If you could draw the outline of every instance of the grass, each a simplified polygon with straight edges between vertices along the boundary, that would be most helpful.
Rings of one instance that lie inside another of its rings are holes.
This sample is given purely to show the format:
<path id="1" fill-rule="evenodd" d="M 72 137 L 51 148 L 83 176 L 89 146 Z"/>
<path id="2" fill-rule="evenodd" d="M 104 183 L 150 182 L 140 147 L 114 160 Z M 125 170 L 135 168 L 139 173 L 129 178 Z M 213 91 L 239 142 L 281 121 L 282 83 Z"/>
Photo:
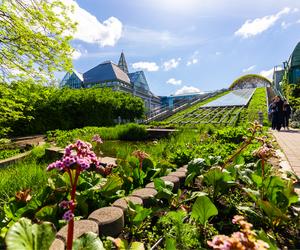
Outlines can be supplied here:
<path id="1" fill-rule="evenodd" d="M 36 161 L 32 159 L 30 159 L 25 161 L 19 162 L 8 167 L 0 169 L 0 205 L 4 201 L 9 199 L 10 197 L 14 197 L 16 193 L 21 190 L 30 189 L 34 192 L 38 190 L 42 186 L 47 184 L 47 180 L 50 175 L 46 170 L 47 164 L 45 163 L 40 164 L 35 162 Z"/>
<path id="2" fill-rule="evenodd" d="M 257 88 L 252 97 L 249 103 L 248 107 L 241 112 L 240 117 L 238 124 L 240 125 L 244 124 L 248 122 L 252 122 L 259 119 L 258 114 L 261 111 L 263 114 L 263 122 L 264 126 L 269 124 L 268 117 L 266 99 L 266 91 L 265 87 L 261 87 L 263 88 Z"/>
<path id="3" fill-rule="evenodd" d="M 86 127 L 77 129 L 69 130 L 56 130 L 47 132 L 47 137 L 49 141 L 55 142 L 57 146 L 64 147 L 71 143 L 72 143 L 79 139 L 90 142 L 93 136 L 97 134 L 104 140 L 118 140 L 124 138 L 129 139 L 144 139 L 146 133 L 145 126 L 141 125 L 133 124 L 127 124 L 123 125 L 118 125 L 114 127 Z M 139 135 L 142 138 L 138 138 Z"/>

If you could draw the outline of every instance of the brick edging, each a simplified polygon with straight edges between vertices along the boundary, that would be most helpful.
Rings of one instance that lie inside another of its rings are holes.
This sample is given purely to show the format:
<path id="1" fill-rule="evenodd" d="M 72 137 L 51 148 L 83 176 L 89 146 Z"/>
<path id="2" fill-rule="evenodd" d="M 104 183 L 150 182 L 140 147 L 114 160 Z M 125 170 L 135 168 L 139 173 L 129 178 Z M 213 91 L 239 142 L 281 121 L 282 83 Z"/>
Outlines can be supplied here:
<path id="1" fill-rule="evenodd" d="M 103 207 L 96 210 L 91 213 L 88 217 L 88 219 L 83 220 L 75 221 L 74 226 L 74 239 L 78 238 L 84 234 L 91 231 L 99 234 L 99 236 L 102 235 L 116 237 L 120 234 L 123 229 L 125 225 L 125 215 L 127 208 L 123 201 L 127 202 L 126 201 L 126 197 L 134 203 L 143 205 L 144 206 L 149 206 L 150 204 L 149 200 L 150 200 L 156 196 L 157 192 L 154 187 L 148 187 L 152 183 L 148 183 L 145 188 L 139 188 L 134 190 L 129 196 L 121 198 L 115 201 L 111 206 L 107 207 Z M 159 177 L 165 181 L 169 181 L 173 183 L 176 189 L 183 186 L 187 173 L 187 165 L 186 165 L 172 172 L 167 176 Z M 49 250 L 65 250 L 65 240 L 67 236 L 66 225 L 57 232 L 55 240 L 53 241 Z M 98 232 L 95 228 L 95 222 L 98 226 Z"/>

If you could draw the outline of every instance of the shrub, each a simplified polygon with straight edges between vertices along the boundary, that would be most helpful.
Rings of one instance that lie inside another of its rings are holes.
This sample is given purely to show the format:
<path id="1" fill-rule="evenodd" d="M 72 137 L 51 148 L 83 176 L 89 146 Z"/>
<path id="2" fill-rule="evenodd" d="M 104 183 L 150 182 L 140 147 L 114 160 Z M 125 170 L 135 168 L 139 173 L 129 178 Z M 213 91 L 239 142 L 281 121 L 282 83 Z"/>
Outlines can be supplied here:
<path id="1" fill-rule="evenodd" d="M 119 132 L 119 136 L 118 136 L 120 140 L 127 140 L 132 141 L 145 140 L 147 137 L 147 132 L 145 126 L 141 126 L 136 124 L 127 124 L 125 128 Z"/>

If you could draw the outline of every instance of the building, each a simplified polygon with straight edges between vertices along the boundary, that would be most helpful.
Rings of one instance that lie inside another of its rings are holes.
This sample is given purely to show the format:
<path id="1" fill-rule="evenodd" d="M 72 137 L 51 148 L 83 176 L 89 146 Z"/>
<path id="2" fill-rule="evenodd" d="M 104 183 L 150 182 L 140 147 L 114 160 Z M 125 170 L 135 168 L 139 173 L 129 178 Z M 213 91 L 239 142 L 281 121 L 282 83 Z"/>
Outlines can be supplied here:
<path id="1" fill-rule="evenodd" d="M 129 73 L 127 63 L 123 52 L 122 52 L 119 60 L 118 65 L 110 61 L 106 61 L 98 65 L 93 68 L 82 74 L 78 73 L 75 69 L 71 72 L 66 74 L 60 84 L 60 87 L 80 88 L 101 87 L 107 87 L 111 88 L 116 91 L 121 91 L 133 94 L 135 96 L 142 98 L 144 101 L 146 109 L 149 110 L 155 109 L 161 105 L 161 101 L 159 97 L 154 95 L 150 90 L 144 73 L 143 71 L 140 71 Z"/>
<path id="2" fill-rule="evenodd" d="M 300 82 L 300 41 L 296 46 L 288 61 L 284 63 L 284 68 L 286 72 L 286 76 L 285 77 L 288 83 L 293 84 L 299 84 Z"/>

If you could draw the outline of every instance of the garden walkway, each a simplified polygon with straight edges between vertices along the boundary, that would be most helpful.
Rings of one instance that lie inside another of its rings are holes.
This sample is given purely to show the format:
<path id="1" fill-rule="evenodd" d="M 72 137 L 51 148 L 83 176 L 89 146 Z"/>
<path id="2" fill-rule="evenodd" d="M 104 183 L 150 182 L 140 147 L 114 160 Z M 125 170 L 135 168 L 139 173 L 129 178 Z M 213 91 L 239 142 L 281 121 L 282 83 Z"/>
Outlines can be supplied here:
<path id="1" fill-rule="evenodd" d="M 273 134 L 276 139 L 276 140 L 283 151 L 287 159 L 296 175 L 300 178 L 300 130 L 298 129 L 289 129 L 291 130 L 273 131 Z"/>

